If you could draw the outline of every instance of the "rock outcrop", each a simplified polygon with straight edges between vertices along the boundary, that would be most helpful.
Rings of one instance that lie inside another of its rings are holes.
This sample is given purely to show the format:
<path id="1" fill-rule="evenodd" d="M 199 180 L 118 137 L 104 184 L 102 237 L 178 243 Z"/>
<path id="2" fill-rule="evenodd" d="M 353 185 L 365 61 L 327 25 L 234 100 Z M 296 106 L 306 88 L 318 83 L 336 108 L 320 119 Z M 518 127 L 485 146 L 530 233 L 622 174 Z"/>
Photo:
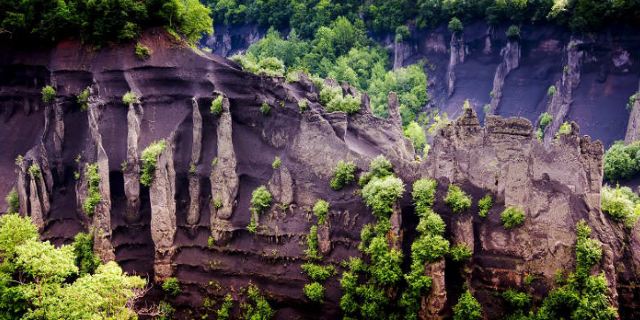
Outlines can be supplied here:
<path id="1" fill-rule="evenodd" d="M 436 134 L 428 158 L 416 161 L 414 149 L 403 134 L 396 94 L 389 94 L 390 119 L 376 118 L 367 106 L 368 98 L 363 94 L 361 110 L 351 115 L 326 112 L 319 102 L 317 88 L 303 76 L 297 83 L 245 73 L 231 61 L 182 46 L 160 31 L 150 31 L 139 40 L 151 47 L 153 55 L 143 62 L 134 56 L 134 43 L 92 51 L 75 42 L 64 42 L 49 51 L 23 52 L 11 49 L 0 53 L 0 70 L 9 75 L 0 79 L 0 106 L 5 122 L 0 130 L 8 155 L 0 154 L 0 177 L 18 190 L 21 214 L 32 215 L 43 231 L 42 237 L 58 244 L 69 243 L 78 231 L 97 228 L 95 247 L 104 260 L 116 259 L 127 272 L 142 274 L 158 282 L 175 275 L 180 281 L 183 293 L 172 301 L 177 308 L 176 318 L 188 318 L 187 311 L 205 313 L 202 300 L 219 301 L 224 295 L 254 282 L 276 310 L 276 318 L 337 318 L 341 316 L 339 275 L 327 279 L 325 304 L 316 305 L 307 300 L 301 289 L 310 281 L 300 270 L 305 261 L 306 238 L 315 222 L 311 209 L 318 198 L 328 201 L 331 208 L 325 224 L 318 229 L 319 250 L 323 255 L 322 264 L 332 264 L 341 272 L 341 262 L 360 253 L 357 249 L 361 227 L 376 220 L 362 201 L 355 183 L 337 192 L 328 185 L 338 161 L 353 161 L 359 171 L 366 171 L 370 160 L 383 153 L 407 188 L 406 194 L 393 210 L 390 242 L 408 257 L 417 222 L 407 187 L 420 177 L 430 177 L 439 181 L 434 209 L 447 223 L 446 237 L 454 244 L 465 244 L 473 250 L 472 260 L 462 267 L 446 259 L 424 267 L 433 282 L 431 293 L 421 298 L 421 317 L 427 319 L 447 317 L 466 283 L 486 309 L 487 318 L 498 319 L 504 315 L 497 293 L 509 288 L 522 288 L 526 276 L 534 276 L 534 297 L 537 302 L 552 286 L 556 269 L 570 269 L 574 262 L 575 222 L 585 219 L 604 248 L 604 258 L 596 271 L 603 271 L 608 281 L 611 299 L 626 319 L 638 318 L 639 239 L 600 212 L 603 145 L 579 134 L 575 124 L 571 133 L 545 145 L 534 137 L 532 124 L 528 119 L 487 116 L 483 127 L 474 111 L 466 108 L 462 116 Z M 64 140 L 60 140 L 62 170 L 57 169 L 54 142 L 45 138 L 58 131 L 44 122 L 49 115 L 37 101 L 39 87 L 50 83 L 54 74 L 64 124 Z M 164 138 L 168 144 L 158 158 L 150 188 L 140 185 L 140 147 Z M 102 200 L 91 219 L 80 209 L 87 190 L 84 166 L 97 162 Z M 455 215 L 443 202 L 448 184 L 455 183 L 475 199 L 469 211 Z M 274 198 L 270 207 L 254 217 L 259 227 L 253 232 L 247 229 L 252 217 L 250 206 L 252 190 L 265 185 Z M 499 213 L 508 206 L 519 206 L 527 213 L 524 225 L 511 231 L 502 228 Z M 489 193 L 496 203 L 485 220 L 477 216 L 477 200 Z M 89 111 L 81 111 L 74 96 L 85 87 L 92 87 Z M 124 106 L 121 96 L 128 91 L 135 92 L 140 102 Z M 217 96 L 222 96 L 222 111 L 218 116 L 207 110 Z M 31 178 L 28 168 L 35 163 L 40 167 L 40 178 Z M 300 99 L 307 99 L 309 108 L 303 112 L 297 107 Z M 259 111 L 263 101 L 272 106 L 268 115 Z M 156 285 L 149 296 L 151 302 L 159 296 Z M 78 182 L 69 175 L 74 169 L 81 173 Z M 3 133 L 23 127 L 21 135 Z M 272 165 L 275 158 L 280 157 L 280 166 Z M 17 154 L 24 155 L 16 167 Z"/>
<path id="2" fill-rule="evenodd" d="M 501 54 L 503 61 L 499 64 L 494 77 L 493 84 L 493 88 L 490 94 L 491 100 L 489 109 L 487 113 L 490 114 L 495 114 L 503 94 L 503 90 L 505 79 L 512 70 L 518 68 L 521 54 L 520 43 L 516 40 L 509 39 L 505 47 L 502 49 Z"/>

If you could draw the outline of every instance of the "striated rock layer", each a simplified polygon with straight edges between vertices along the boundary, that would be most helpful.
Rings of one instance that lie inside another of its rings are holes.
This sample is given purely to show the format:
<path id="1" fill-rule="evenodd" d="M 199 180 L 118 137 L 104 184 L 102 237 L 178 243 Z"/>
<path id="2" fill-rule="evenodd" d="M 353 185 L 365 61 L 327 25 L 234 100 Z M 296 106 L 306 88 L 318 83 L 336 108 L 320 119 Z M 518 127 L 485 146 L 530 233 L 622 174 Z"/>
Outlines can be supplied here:
<path id="1" fill-rule="evenodd" d="M 321 198 L 331 203 L 327 221 L 318 231 L 320 249 L 326 263 L 336 264 L 356 254 L 361 227 L 375 219 L 361 201 L 354 184 L 338 192 L 328 186 L 337 161 L 353 161 L 363 172 L 372 158 L 384 153 L 407 186 L 407 195 L 393 210 L 394 231 L 404 243 L 395 243 L 408 256 L 417 221 L 408 195 L 411 183 L 419 177 L 433 177 L 439 182 L 435 210 L 445 218 L 448 238 L 455 244 L 463 243 L 474 249 L 472 261 L 463 269 L 447 260 L 428 265 L 425 271 L 434 279 L 432 293 L 422 298 L 420 315 L 427 320 L 448 315 L 467 281 L 490 318 L 502 318 L 503 306 L 495 293 L 508 288 L 522 288 L 526 276 L 535 276 L 532 286 L 538 300 L 551 288 L 556 270 L 570 269 L 574 261 L 575 223 L 584 218 L 594 230 L 594 236 L 603 243 L 605 255 L 599 268 L 609 280 L 611 299 L 626 319 L 640 316 L 640 293 L 636 286 L 640 264 L 638 229 L 629 232 L 600 213 L 603 144 L 579 136 L 576 124 L 572 133 L 545 146 L 533 136 L 532 124 L 526 119 L 488 116 L 483 127 L 472 109 L 437 134 L 427 160 L 416 161 L 413 147 L 402 135 L 396 94 L 389 95 L 390 119 L 373 117 L 365 95 L 361 110 L 353 115 L 325 112 L 317 99 L 317 89 L 304 76 L 296 83 L 248 74 L 226 59 L 194 51 L 170 40 L 162 31 L 147 32 L 140 41 L 154 51 L 149 60 L 135 59 L 133 44 L 94 50 L 67 41 L 48 51 L 5 50 L 0 55 L 0 179 L 0 197 L 17 187 L 21 213 L 32 217 L 42 231 L 42 237 L 58 244 L 70 242 L 77 232 L 92 230 L 102 260 L 116 259 L 126 270 L 160 281 L 172 276 L 179 278 L 184 292 L 173 300 L 183 319 L 206 298 L 215 300 L 227 293 L 237 296 L 241 288 L 251 282 L 261 288 L 281 319 L 310 318 L 334 319 L 340 316 L 338 275 L 326 281 L 327 301 L 321 306 L 308 302 L 301 290 L 309 280 L 301 271 L 313 204 Z M 141 151 L 154 141 L 164 139 L 167 145 L 158 157 L 150 188 L 140 184 Z M 456 183 L 475 198 L 473 207 L 464 214 L 453 214 L 442 202 L 448 183 Z M 81 210 L 88 193 L 84 167 L 97 162 L 102 200 L 91 217 Z M 249 209 L 252 191 L 263 184 L 274 195 L 274 203 L 268 211 L 254 216 L 258 225 L 254 235 L 246 230 L 253 216 Z M 500 224 L 499 213 L 507 206 L 521 206 L 527 215 L 524 226 L 507 232 Z M 487 219 L 478 218 L 475 202 L 489 192 L 496 202 Z M 40 103 L 40 87 L 54 83 L 58 94 L 54 107 Z M 88 112 L 80 109 L 75 96 L 86 87 L 92 88 Z M 222 96 L 222 112 L 215 116 L 208 108 L 216 97 Z M 128 90 L 135 93 L 140 102 L 125 106 L 121 98 Z M 307 98 L 309 109 L 301 113 L 297 101 Z M 264 102 L 272 108 L 267 116 L 259 110 Z M 282 160 L 280 166 L 271 166 L 276 156 Z M 37 164 L 39 175 L 29 168 Z"/>

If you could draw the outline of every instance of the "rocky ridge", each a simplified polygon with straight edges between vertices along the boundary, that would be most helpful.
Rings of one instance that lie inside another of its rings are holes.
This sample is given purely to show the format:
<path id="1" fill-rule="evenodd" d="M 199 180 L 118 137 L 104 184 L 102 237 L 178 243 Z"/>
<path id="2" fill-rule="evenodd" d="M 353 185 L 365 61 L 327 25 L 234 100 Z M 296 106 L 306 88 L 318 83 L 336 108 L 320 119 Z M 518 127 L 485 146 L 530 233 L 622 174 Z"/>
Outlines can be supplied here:
<path id="1" fill-rule="evenodd" d="M 31 215 L 44 237 L 58 244 L 68 243 L 78 231 L 92 229 L 95 237 L 95 249 L 103 260 L 116 259 L 127 271 L 150 276 L 156 282 L 175 275 L 183 285 L 183 293 L 173 301 L 184 315 L 206 297 L 218 298 L 227 293 L 235 295 L 250 282 L 261 288 L 277 311 L 276 318 L 336 318 L 339 314 L 339 276 L 327 281 L 327 301 L 321 306 L 309 303 L 301 292 L 308 280 L 299 268 L 304 261 L 305 238 L 312 223 L 310 209 L 320 197 L 332 204 L 327 223 L 318 233 L 324 262 L 337 264 L 357 253 L 360 228 L 374 219 L 352 185 L 336 193 L 328 185 L 337 161 L 351 160 L 364 172 L 370 160 L 381 153 L 388 158 L 407 187 L 419 177 L 432 177 L 439 183 L 435 210 L 447 221 L 447 237 L 454 243 L 466 243 L 475 254 L 463 270 L 445 259 L 424 269 L 434 280 L 433 291 L 423 299 L 421 315 L 426 320 L 447 314 L 467 281 L 490 318 L 500 318 L 503 306 L 493 292 L 523 285 L 524 278 L 532 275 L 537 300 L 552 287 L 555 271 L 573 264 L 574 224 L 583 218 L 594 230 L 594 236 L 602 242 L 605 254 L 599 268 L 609 281 L 612 304 L 619 306 L 623 318 L 635 318 L 640 311 L 638 281 L 640 266 L 638 226 L 632 232 L 609 220 L 600 210 L 603 144 L 580 135 L 576 124 L 570 134 L 544 144 L 536 139 L 528 119 L 487 116 L 483 127 L 473 109 L 464 109 L 460 118 L 437 133 L 429 157 L 417 161 L 412 145 L 403 137 L 395 94 L 389 96 L 390 119 L 373 117 L 364 94 L 361 110 L 353 115 L 325 112 L 317 99 L 317 89 L 303 77 L 295 83 L 245 73 L 230 61 L 183 47 L 159 31 L 149 31 L 139 40 L 154 51 L 148 60 L 136 60 L 132 44 L 92 51 L 76 42 L 64 42 L 46 52 L 10 50 L 1 53 L 0 78 L 0 134 L 3 150 L 0 154 L 0 178 L 11 183 L 0 185 L 0 197 L 15 187 L 19 194 L 21 214 Z M 159 156 L 150 188 L 140 185 L 141 152 L 147 145 L 164 138 L 167 145 Z M 408 195 L 395 207 L 393 221 L 407 248 L 417 223 Z M 262 184 L 275 196 L 270 210 L 257 216 L 258 227 L 254 235 L 245 229 L 252 219 L 249 206 L 252 191 Z M 92 217 L 81 211 L 87 195 L 86 165 L 97 163 L 101 200 Z M 442 200 L 449 183 L 460 185 L 475 201 L 467 213 L 453 214 Z M 526 224 L 514 230 L 503 230 L 498 214 L 507 206 L 521 206 L 526 212 Z M 488 192 L 497 200 L 487 219 L 478 218 L 475 202 Z M 40 103 L 40 87 L 53 83 L 59 94 L 51 105 Z M 88 111 L 81 111 L 74 96 L 88 86 L 92 90 Z M 222 95 L 222 113 L 217 116 L 208 111 L 212 101 Z M 120 97 L 127 91 L 135 92 L 140 101 L 125 106 Z M 302 98 L 309 100 L 309 110 L 301 113 L 297 103 Z M 259 110 L 264 102 L 272 108 L 267 116 Z M 276 169 L 271 164 L 277 155 L 283 163 Z"/>

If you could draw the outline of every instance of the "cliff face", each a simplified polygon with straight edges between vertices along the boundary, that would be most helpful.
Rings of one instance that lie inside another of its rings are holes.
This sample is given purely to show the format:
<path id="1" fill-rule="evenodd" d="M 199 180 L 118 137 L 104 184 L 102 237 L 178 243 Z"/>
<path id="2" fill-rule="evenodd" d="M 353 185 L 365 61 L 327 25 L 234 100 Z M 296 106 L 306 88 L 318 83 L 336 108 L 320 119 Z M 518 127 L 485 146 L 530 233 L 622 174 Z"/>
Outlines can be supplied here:
<path id="1" fill-rule="evenodd" d="M 574 35 L 564 29 L 547 25 L 523 26 L 519 38 L 508 40 L 505 33 L 508 26 L 489 26 L 482 22 L 468 23 L 461 35 L 451 35 L 446 26 L 425 30 L 414 30 L 410 38 L 399 45 L 394 44 L 393 35 L 376 35 L 375 40 L 390 51 L 394 67 L 410 64 L 422 59 L 426 61 L 425 68 L 429 81 L 427 90 L 431 99 L 427 107 L 436 107 L 455 119 L 462 111 L 463 102 L 469 98 L 482 120 L 486 109 L 489 114 L 525 117 L 535 124 L 540 114 L 546 111 L 554 116 L 554 124 L 549 129 L 556 129 L 563 121 L 576 121 L 584 133 L 601 140 L 606 148 L 615 141 L 625 139 L 625 129 L 629 121 L 635 128 L 634 119 L 625 108 L 629 97 L 637 91 L 640 72 L 639 37 L 635 30 L 612 28 L 588 35 Z M 253 26 L 217 26 L 217 34 L 206 42 L 218 55 L 231 55 L 244 50 L 264 35 L 264 30 Z M 548 88 L 555 85 L 556 94 L 548 95 Z"/>
<path id="2" fill-rule="evenodd" d="M 434 287 L 420 311 L 425 317 L 449 313 L 467 279 L 490 318 L 499 318 L 503 307 L 494 292 L 521 285 L 528 274 L 536 277 L 532 285 L 538 299 L 551 287 L 556 269 L 566 269 L 573 264 L 574 226 L 577 221 L 585 218 L 604 247 L 605 254 L 599 269 L 605 273 L 610 284 L 611 298 L 626 319 L 640 316 L 640 293 L 636 286 L 640 265 L 638 229 L 629 233 L 602 214 L 599 207 L 603 145 L 575 132 L 545 146 L 532 135 L 532 123 L 522 118 L 487 117 L 483 128 L 473 110 L 466 110 L 457 121 L 443 129 L 435 138 L 428 159 L 416 162 L 413 147 L 402 135 L 395 95 L 389 95 L 390 119 L 372 117 L 364 97 L 361 110 L 353 115 L 326 113 L 318 102 L 316 89 L 305 79 L 290 84 L 281 79 L 260 77 L 242 72 L 235 64 L 219 57 L 197 53 L 171 41 L 162 32 L 148 32 L 139 40 L 153 50 L 149 60 L 136 60 L 132 44 L 93 51 L 74 42 L 64 42 L 49 51 L 29 52 L 7 50 L 0 53 L 0 148 L 0 196 L 4 197 L 13 186 L 19 191 L 20 213 L 32 216 L 41 229 L 42 237 L 58 244 L 69 242 L 78 231 L 93 229 L 96 250 L 104 260 L 115 259 L 128 271 L 146 275 L 157 282 L 174 275 L 182 283 L 183 293 L 175 299 L 183 317 L 207 297 L 217 299 L 228 293 L 235 295 L 250 282 L 261 288 L 277 311 L 276 318 L 336 318 L 339 314 L 339 275 L 326 283 L 327 297 L 322 307 L 308 302 L 301 290 L 309 280 L 301 271 L 307 234 L 312 223 L 311 208 L 320 197 L 331 204 L 327 227 L 318 233 L 325 261 L 336 264 L 359 253 L 357 247 L 361 227 L 374 219 L 359 197 L 355 185 L 336 192 L 328 184 L 338 160 L 352 160 L 363 172 L 372 158 L 383 153 L 393 164 L 398 175 L 408 187 L 419 177 L 434 177 L 439 183 L 435 210 L 445 218 L 448 238 L 454 243 L 467 243 L 474 251 L 473 259 L 464 270 L 446 260 L 430 266 L 426 272 L 434 278 Z M 465 214 L 453 214 L 443 201 L 448 183 L 456 183 L 474 197 L 474 206 Z M 258 227 L 255 234 L 249 233 L 251 192 L 262 184 L 274 195 L 274 204 L 266 212 L 256 216 Z M 150 188 L 140 185 L 142 149 L 163 138 L 166 146 L 159 154 Z M 91 217 L 82 212 L 82 205 L 89 194 L 85 167 L 94 162 L 98 167 L 100 201 Z M 417 223 L 407 192 L 396 217 L 407 251 Z M 499 212 L 511 205 L 524 207 L 527 217 L 524 226 L 507 232 L 500 224 Z M 486 193 L 491 193 L 497 201 L 486 220 L 478 217 L 475 202 Z M 58 93 L 55 103 L 41 103 L 40 87 L 53 83 Z M 80 110 L 75 95 L 90 86 L 89 111 Z M 213 99 L 222 96 L 222 113 L 217 116 L 208 111 Z M 123 105 L 122 96 L 127 91 L 135 92 L 140 102 Z M 297 101 L 307 98 L 310 109 L 301 113 Z M 263 102 L 271 106 L 268 116 L 259 111 Z M 276 156 L 283 161 L 278 169 L 271 166 Z M 34 163 L 40 168 L 40 174 L 31 173 Z"/>

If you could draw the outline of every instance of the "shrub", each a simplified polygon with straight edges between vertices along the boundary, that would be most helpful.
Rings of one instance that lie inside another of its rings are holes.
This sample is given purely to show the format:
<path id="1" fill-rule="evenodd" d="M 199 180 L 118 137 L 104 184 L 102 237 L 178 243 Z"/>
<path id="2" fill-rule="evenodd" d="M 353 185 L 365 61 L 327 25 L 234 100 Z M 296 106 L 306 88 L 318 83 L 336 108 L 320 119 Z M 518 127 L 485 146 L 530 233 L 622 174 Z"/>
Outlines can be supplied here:
<path id="1" fill-rule="evenodd" d="M 212 100 L 210 108 L 210 113 L 214 115 L 215 116 L 219 116 L 223 111 L 223 105 L 222 107 L 223 102 L 223 98 L 220 94 L 219 96 Z"/>
<path id="2" fill-rule="evenodd" d="M 416 212 L 420 215 L 432 206 L 435 200 L 435 196 L 437 185 L 437 181 L 433 179 L 422 178 L 415 181 L 413 185 L 412 196 L 414 203 L 416 206 Z"/>
<path id="3" fill-rule="evenodd" d="M 32 178 L 33 179 L 37 178 L 41 176 L 41 173 L 39 165 L 37 163 L 33 163 L 33 164 L 29 166 L 28 171 L 30 175 Z"/>
<path id="4" fill-rule="evenodd" d="M 436 234 L 425 234 L 414 241 L 411 246 L 412 259 L 419 261 L 428 262 L 436 262 L 449 252 L 449 241 L 440 235 Z"/>
<path id="5" fill-rule="evenodd" d="M 529 294 L 511 289 L 509 289 L 502 293 L 503 298 L 512 309 L 516 309 L 523 310 L 527 308 L 531 303 L 531 297 Z"/>
<path id="6" fill-rule="evenodd" d="M 308 100 L 306 99 L 300 99 L 298 102 L 298 106 L 300 111 L 303 112 L 307 110 L 308 108 Z"/>
<path id="7" fill-rule="evenodd" d="M 260 293 L 259 289 L 254 285 L 250 285 L 247 289 L 247 303 L 242 304 L 241 306 L 243 310 L 243 319 L 267 320 L 273 318 L 274 312 L 268 302 Z"/>
<path id="8" fill-rule="evenodd" d="M 75 262 L 81 276 L 87 274 L 93 274 L 100 264 L 100 260 L 95 254 L 93 250 L 93 246 L 94 242 L 91 234 L 83 233 L 78 233 L 74 238 L 73 244 L 72 244 L 75 257 Z"/>
<path id="9" fill-rule="evenodd" d="M 304 272 L 314 281 L 325 281 L 330 277 L 335 274 L 335 268 L 332 266 L 323 266 L 316 264 L 310 263 L 306 263 L 301 266 Z"/>
<path id="10" fill-rule="evenodd" d="M 386 217 L 391 214 L 395 201 L 402 197 L 404 190 L 404 185 L 401 179 L 391 175 L 385 177 L 372 179 L 362 190 L 362 197 L 366 205 L 370 207 L 375 215 L 379 218 Z"/>
<path id="11" fill-rule="evenodd" d="M 328 112 L 334 112 L 339 111 L 344 112 L 350 114 L 354 113 L 360 110 L 360 96 L 344 95 L 341 87 L 337 86 L 324 85 L 320 92 L 320 101 L 325 107 Z"/>
<path id="12" fill-rule="evenodd" d="M 141 170 L 140 183 L 145 186 L 149 187 L 153 181 L 158 158 L 163 151 L 165 150 L 166 146 L 166 140 L 159 140 L 153 142 L 143 150 L 141 156 L 142 166 Z"/>
<path id="13" fill-rule="evenodd" d="M 271 108 L 267 102 L 263 102 L 261 105 L 260 110 L 263 115 L 268 116 L 270 114 Z"/>
<path id="14" fill-rule="evenodd" d="M 162 284 L 162 288 L 165 293 L 174 297 L 180 294 L 181 290 L 180 283 L 178 279 L 174 277 L 170 277 L 165 280 Z"/>
<path id="15" fill-rule="evenodd" d="M 426 136 L 424 130 L 416 121 L 411 121 L 404 130 L 404 135 L 410 139 L 413 145 L 416 150 L 422 150 L 426 144 Z"/>
<path id="16" fill-rule="evenodd" d="M 311 301 L 319 303 L 322 303 L 324 299 L 324 293 L 325 289 L 324 289 L 323 285 L 317 282 L 313 282 L 313 283 L 305 285 L 303 290 L 306 297 L 310 299 Z"/>
<path id="17" fill-rule="evenodd" d="M 487 194 L 482 198 L 478 201 L 479 215 L 480 217 L 485 218 L 492 207 L 493 205 L 493 200 L 491 195 Z"/>
<path id="18" fill-rule="evenodd" d="M 506 35 L 508 39 L 515 40 L 520 38 L 520 28 L 516 25 L 510 25 L 506 31 Z"/>
<path id="19" fill-rule="evenodd" d="M 547 92 L 547 96 L 551 97 L 555 95 L 557 91 L 556 87 L 555 85 L 551 85 L 550 87 L 549 85 Z M 545 114 L 549 114 L 547 113 L 545 112 Z"/>
<path id="20" fill-rule="evenodd" d="M 612 188 L 605 185 L 601 191 L 601 205 L 602 211 L 608 214 L 613 220 L 624 223 L 627 227 L 632 228 L 640 216 L 640 198 L 628 187 L 620 187 Z"/>
<path id="21" fill-rule="evenodd" d="M 135 48 L 135 54 L 137 58 L 141 60 L 145 60 L 149 58 L 151 54 L 151 50 L 146 46 L 139 42 L 137 42 Z"/>
<path id="22" fill-rule="evenodd" d="M 280 77 L 284 75 L 285 69 L 284 63 L 280 59 L 273 57 L 268 57 L 261 59 L 258 63 L 259 70 L 258 74 L 270 76 L 278 76 Z"/>
<path id="23" fill-rule="evenodd" d="M 359 179 L 358 184 L 363 188 L 374 176 L 379 178 L 387 176 L 393 174 L 393 168 L 391 162 L 382 155 L 378 155 L 370 162 L 369 167 L 369 171 L 361 175 Z"/>
<path id="24" fill-rule="evenodd" d="M 100 190 L 100 177 L 98 171 L 98 167 L 97 162 L 93 164 L 88 164 L 85 170 L 85 174 L 87 181 L 88 188 L 87 197 L 83 205 L 83 209 L 85 213 L 89 216 L 93 216 L 95 212 L 96 207 L 102 200 Z"/>
<path id="25" fill-rule="evenodd" d="M 225 297 L 221 306 L 216 312 L 217 318 L 219 320 L 226 320 L 230 319 L 231 313 L 233 306 L 233 299 L 231 295 L 232 294 L 227 294 Z"/>
<path id="26" fill-rule="evenodd" d="M 81 91 L 76 97 L 77 101 L 80 106 L 81 111 L 85 111 L 87 110 L 89 105 L 88 105 L 90 93 L 90 89 L 91 88 L 87 87 Z"/>
<path id="27" fill-rule="evenodd" d="M 252 193 L 252 197 L 250 201 L 250 208 L 252 212 L 258 214 L 262 213 L 271 206 L 272 199 L 272 195 L 264 185 L 262 185 L 254 190 Z"/>
<path id="28" fill-rule="evenodd" d="M 272 163 L 272 168 L 275 170 L 279 169 L 281 166 L 281 161 L 280 157 L 276 156 L 274 159 L 274 161 Z"/>
<path id="29" fill-rule="evenodd" d="M 440 216 L 429 209 L 427 213 L 422 216 L 416 228 L 416 230 L 422 233 L 429 234 L 439 235 L 443 235 L 445 231 L 446 225 Z"/>
<path id="30" fill-rule="evenodd" d="M 607 180 L 613 181 L 632 178 L 640 171 L 640 141 L 636 141 L 626 146 L 623 141 L 617 141 L 608 149 L 604 156 L 604 175 Z"/>
<path id="31" fill-rule="evenodd" d="M 449 185 L 447 194 L 445 198 L 445 203 L 451 208 L 454 213 L 460 213 L 470 208 L 472 201 L 471 197 L 466 194 L 461 188 L 455 185 Z"/>
<path id="32" fill-rule="evenodd" d="M 572 129 L 572 127 L 567 121 L 563 122 L 559 128 L 557 133 L 556 134 L 556 138 L 557 138 L 563 135 L 567 135 L 571 133 Z"/>
<path id="33" fill-rule="evenodd" d="M 458 262 L 466 261 L 470 259 L 471 258 L 473 253 L 472 252 L 470 248 L 465 244 L 458 244 L 450 248 L 449 253 L 453 261 Z"/>
<path id="34" fill-rule="evenodd" d="M 448 24 L 448 29 L 453 33 L 459 33 L 463 31 L 463 25 L 461 21 L 456 17 L 452 17 Z"/>
<path id="35" fill-rule="evenodd" d="M 7 213 L 11 214 L 12 213 L 18 213 L 19 209 L 19 199 L 18 194 L 15 188 L 12 188 L 11 190 L 5 198 L 8 207 L 7 209 Z"/>
<path id="36" fill-rule="evenodd" d="M 340 159 L 337 164 L 331 180 L 330 181 L 330 187 L 334 190 L 339 190 L 348 184 L 355 180 L 355 175 L 356 165 L 350 161 L 346 162 Z"/>
<path id="37" fill-rule="evenodd" d="M 317 227 L 318 226 L 314 225 L 310 228 L 309 234 L 307 237 L 307 248 L 305 251 L 305 253 L 308 259 L 315 260 L 320 259 L 320 255 L 318 249 L 318 240 Z"/>
<path id="38" fill-rule="evenodd" d="M 56 96 L 56 91 L 52 86 L 48 85 L 44 87 L 43 87 L 41 91 L 42 97 L 42 101 L 45 103 L 50 103 L 54 101 Z"/>
<path id="39" fill-rule="evenodd" d="M 478 301 L 472 295 L 468 289 L 467 291 L 462 294 L 457 303 L 453 309 L 454 314 L 453 319 L 456 320 L 479 320 L 483 319 L 482 308 Z"/>
<path id="40" fill-rule="evenodd" d="M 127 105 L 131 104 L 138 103 L 138 98 L 134 92 L 129 91 L 125 93 L 122 98 L 123 103 Z"/>
<path id="41" fill-rule="evenodd" d="M 318 224 L 323 225 L 326 221 L 326 217 L 329 210 L 329 204 L 327 201 L 320 199 L 314 204 L 313 211 L 314 215 L 316 216 L 318 220 Z"/>
<path id="42" fill-rule="evenodd" d="M 520 226 L 524 223 L 525 218 L 525 214 L 523 210 L 519 208 L 513 207 L 507 207 L 501 214 L 501 221 L 505 229 L 511 229 Z"/>
<path id="43" fill-rule="evenodd" d="M 539 130 L 540 128 L 543 132 L 549 124 L 553 121 L 553 118 L 549 113 L 545 112 L 541 114 L 539 118 Z"/>
<path id="44" fill-rule="evenodd" d="M 636 92 L 636 93 L 630 96 L 629 98 L 626 106 L 627 110 L 632 110 L 633 108 L 633 107 L 638 100 L 640 100 L 640 92 Z"/>

